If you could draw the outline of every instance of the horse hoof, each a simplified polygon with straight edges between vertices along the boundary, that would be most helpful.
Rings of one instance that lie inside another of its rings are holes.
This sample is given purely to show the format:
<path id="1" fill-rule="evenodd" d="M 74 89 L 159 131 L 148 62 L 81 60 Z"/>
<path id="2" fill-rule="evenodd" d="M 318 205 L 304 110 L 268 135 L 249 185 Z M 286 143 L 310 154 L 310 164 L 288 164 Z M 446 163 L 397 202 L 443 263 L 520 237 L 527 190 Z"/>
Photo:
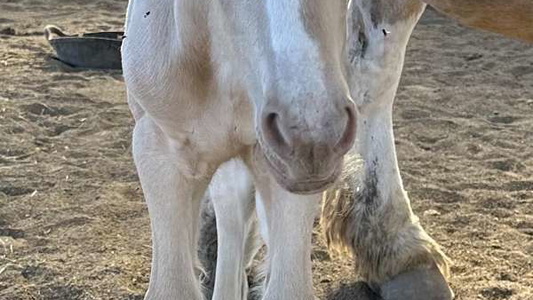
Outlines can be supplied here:
<path id="1" fill-rule="evenodd" d="M 387 300 L 450 300 L 454 298 L 453 292 L 450 288 L 446 280 L 436 266 L 432 268 L 424 269 L 418 269 L 397 275 L 396 277 L 381 285 L 380 292 L 382 299 Z"/>

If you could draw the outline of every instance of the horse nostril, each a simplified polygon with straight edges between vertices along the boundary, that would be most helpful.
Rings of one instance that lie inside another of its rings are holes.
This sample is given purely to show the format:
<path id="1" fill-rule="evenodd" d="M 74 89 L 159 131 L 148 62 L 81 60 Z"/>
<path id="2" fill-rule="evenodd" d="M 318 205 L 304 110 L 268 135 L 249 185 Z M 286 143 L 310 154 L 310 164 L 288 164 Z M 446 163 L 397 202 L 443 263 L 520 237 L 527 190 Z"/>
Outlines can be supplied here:
<path id="1" fill-rule="evenodd" d="M 263 128 L 266 139 L 277 147 L 280 148 L 286 147 L 288 144 L 287 139 L 283 135 L 280 129 L 279 124 L 279 115 L 276 113 L 269 113 L 264 119 L 264 124 Z"/>
<path id="2" fill-rule="evenodd" d="M 345 108 L 345 110 L 348 116 L 345 129 L 343 134 L 341 138 L 338 142 L 335 148 L 337 152 L 346 153 L 352 146 L 355 140 L 357 123 L 356 122 L 356 111 L 354 106 L 350 105 Z"/>

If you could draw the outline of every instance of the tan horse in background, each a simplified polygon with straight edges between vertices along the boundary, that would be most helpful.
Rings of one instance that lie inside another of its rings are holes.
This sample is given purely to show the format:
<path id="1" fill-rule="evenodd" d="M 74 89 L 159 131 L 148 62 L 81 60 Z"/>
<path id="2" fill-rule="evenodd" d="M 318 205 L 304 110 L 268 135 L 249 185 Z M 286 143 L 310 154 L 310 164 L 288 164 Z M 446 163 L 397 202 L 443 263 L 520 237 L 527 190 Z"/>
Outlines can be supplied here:
<path id="1" fill-rule="evenodd" d="M 402 69 L 406 46 L 412 31 L 425 7 L 424 3 L 413 0 L 130 0 L 123 51 L 123 65 L 129 104 L 136 121 L 133 137 L 133 154 L 149 210 L 153 235 L 153 257 L 151 277 L 146 299 L 202 299 L 197 260 L 198 223 L 201 200 L 207 190 L 213 202 L 217 220 L 219 246 L 213 299 L 246 299 L 248 287 L 245 270 L 257 250 L 252 229 L 256 210 L 267 253 L 263 299 L 314 299 L 311 272 L 311 232 L 323 192 L 329 187 L 323 212 L 323 222 L 329 242 L 354 253 L 359 272 L 384 299 L 451 299 L 452 294 L 445 280 L 448 270 L 447 259 L 438 246 L 425 232 L 413 214 L 399 174 L 392 128 L 392 106 Z M 429 3 L 469 24 L 531 40 L 531 34 L 509 29 L 531 20 L 531 5 L 525 0 L 502 1 L 436 0 Z M 361 158 L 361 172 L 352 172 L 343 158 L 349 151 Z M 506 14 L 490 14 L 504 7 Z M 496 16 L 506 21 L 497 25 Z"/>

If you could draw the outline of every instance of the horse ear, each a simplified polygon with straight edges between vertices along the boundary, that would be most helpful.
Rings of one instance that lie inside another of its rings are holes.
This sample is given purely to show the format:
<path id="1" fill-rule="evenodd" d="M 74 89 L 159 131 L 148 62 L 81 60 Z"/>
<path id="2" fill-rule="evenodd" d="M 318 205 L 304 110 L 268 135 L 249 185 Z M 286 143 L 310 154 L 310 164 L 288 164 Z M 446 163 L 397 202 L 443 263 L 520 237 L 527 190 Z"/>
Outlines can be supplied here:
<path id="1" fill-rule="evenodd" d="M 437 10 L 447 15 L 456 19 L 461 23 L 468 26 L 486 30 L 531 42 L 533 42 L 533 0 L 422 0 Z"/>

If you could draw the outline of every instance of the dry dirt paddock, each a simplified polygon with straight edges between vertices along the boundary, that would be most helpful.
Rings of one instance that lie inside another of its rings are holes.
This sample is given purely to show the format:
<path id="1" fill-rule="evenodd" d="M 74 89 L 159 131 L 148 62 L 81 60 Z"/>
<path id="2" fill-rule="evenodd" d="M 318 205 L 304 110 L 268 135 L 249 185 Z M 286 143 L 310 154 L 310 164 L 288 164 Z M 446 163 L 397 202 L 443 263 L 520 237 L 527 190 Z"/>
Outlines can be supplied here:
<path id="1" fill-rule="evenodd" d="M 150 255 L 150 235 L 148 217 L 130 155 L 130 136 L 132 121 L 125 100 L 124 84 L 119 72 L 63 72 L 50 59 L 51 49 L 40 33 L 45 24 L 57 24 L 72 33 L 122 29 L 126 0 L 0 0 L 0 299 L 141 299 L 148 282 Z M 408 51 L 404 75 L 397 99 L 395 113 L 395 131 L 401 169 L 414 209 L 431 235 L 442 244 L 454 262 L 451 283 L 459 299 L 533 299 L 533 46 L 462 27 L 428 10 L 416 30 Z M 349 260 L 328 255 L 317 232 L 313 254 L 315 286 L 321 299 L 363 299 L 355 294 L 357 287 Z"/>

